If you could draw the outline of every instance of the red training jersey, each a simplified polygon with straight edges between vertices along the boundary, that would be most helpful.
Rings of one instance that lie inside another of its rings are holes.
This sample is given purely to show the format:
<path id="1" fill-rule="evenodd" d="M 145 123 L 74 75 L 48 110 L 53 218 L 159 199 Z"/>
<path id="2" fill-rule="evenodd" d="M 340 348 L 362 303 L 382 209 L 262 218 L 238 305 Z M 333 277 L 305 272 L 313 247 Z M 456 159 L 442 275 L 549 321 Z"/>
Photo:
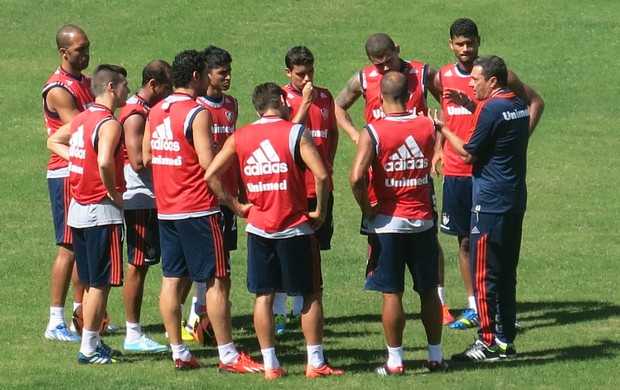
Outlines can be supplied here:
<path id="1" fill-rule="evenodd" d="M 94 97 L 90 91 L 91 79 L 82 73 L 80 77 L 76 77 L 68 73 L 60 66 L 47 81 L 42 91 L 43 111 L 48 136 L 50 136 L 64 124 L 59 115 L 48 108 L 46 102 L 46 96 L 51 89 L 58 87 L 64 89 L 72 95 L 74 99 L 76 108 L 80 111 L 83 111 L 91 105 L 94 101 Z M 68 166 L 68 162 L 52 152 L 48 165 L 48 170 L 53 170 L 66 167 Z"/>
<path id="2" fill-rule="evenodd" d="M 473 128 L 473 113 L 449 99 L 442 99 L 441 104 L 447 127 L 459 137 L 467 143 L 469 139 Z M 456 89 L 466 93 L 471 100 L 477 103 L 473 90 L 469 85 L 471 78 L 470 74 L 463 71 L 459 68 L 457 63 L 452 63 L 441 68 L 439 74 L 442 90 L 449 88 Z M 472 165 L 465 164 L 449 143 L 445 141 L 443 151 L 443 174 L 446 176 L 471 176 L 472 172 Z"/>
<path id="3" fill-rule="evenodd" d="M 229 95 L 223 94 L 221 101 L 215 101 L 206 96 L 199 96 L 196 101 L 210 112 L 212 120 L 211 132 L 215 149 L 219 151 L 227 139 L 235 132 L 238 115 L 238 103 L 236 99 Z M 235 160 L 231 166 L 222 177 L 222 181 L 223 185 L 232 196 L 237 196 L 239 191 L 239 163 Z"/>
<path id="4" fill-rule="evenodd" d="M 152 170 L 156 202 L 159 217 L 174 217 L 170 219 L 183 219 L 194 213 L 210 212 L 218 209 L 218 200 L 214 193 L 210 190 L 204 178 L 205 172 L 200 165 L 197 152 L 194 148 L 192 131 L 206 131 L 206 129 L 192 129 L 193 121 L 197 114 L 204 109 L 189 95 L 181 93 L 173 93 L 153 107 L 149 114 L 150 140 L 152 159 Z"/>
<path id="5" fill-rule="evenodd" d="M 434 125 L 431 119 L 413 114 L 403 113 L 390 115 L 365 127 L 374 143 L 376 156 L 372 165 L 373 173 L 370 186 L 374 191 L 379 202 L 379 213 L 384 215 L 393 216 L 415 220 L 433 220 L 429 182 L 430 178 L 430 164 L 434 150 Z"/>
<path id="6" fill-rule="evenodd" d="M 99 130 L 104 123 L 117 120 L 107 107 L 95 103 L 86 110 L 80 113 L 72 120 L 70 134 L 71 132 L 69 155 L 70 185 L 73 198 L 80 204 L 97 204 L 107 197 L 108 191 L 102 181 L 99 171 L 99 165 L 97 160 L 98 152 Z M 123 159 L 119 143 L 114 154 L 116 189 L 121 193 L 125 191 L 125 182 L 123 170 Z"/>
<path id="7" fill-rule="evenodd" d="M 302 124 L 295 124 L 274 116 L 266 116 L 236 131 L 234 138 L 235 149 L 240 163 L 242 179 L 245 185 L 248 201 L 254 205 L 250 209 L 247 221 L 251 225 L 269 233 L 280 232 L 308 221 L 306 214 L 307 208 L 307 200 L 304 182 L 305 178 L 304 169 L 300 168 L 299 144 L 304 128 Z"/>
<path id="8" fill-rule="evenodd" d="M 427 111 L 426 97 L 427 91 L 426 81 L 429 65 L 421 62 L 403 60 L 400 72 L 406 76 L 410 93 L 410 97 L 406 105 L 406 109 L 410 112 L 414 114 Z M 366 101 L 365 112 L 365 119 L 367 123 L 373 123 L 377 120 L 385 116 L 381 106 L 380 95 L 381 89 L 380 84 L 383 76 L 374 65 L 368 65 L 359 72 L 359 76 L 363 95 Z"/>
<path id="9" fill-rule="evenodd" d="M 122 107 L 118 117 L 119 122 L 124 126 L 124 122 L 132 115 L 138 115 L 142 117 L 146 120 L 148 118 L 148 114 L 151 108 L 149 104 L 140 96 L 137 93 L 126 101 L 126 105 Z M 130 163 L 126 147 L 124 141 L 122 144 L 122 149 L 124 161 L 124 164 L 128 164 Z"/>
<path id="10" fill-rule="evenodd" d="M 332 130 L 337 131 L 337 129 L 332 129 L 332 125 L 335 121 L 334 102 L 333 97 L 327 89 L 318 87 L 314 87 L 316 95 L 308 111 L 307 118 L 305 124 L 306 128 L 310 131 L 317 149 L 328 172 L 332 172 L 332 166 L 328 159 L 329 150 L 332 142 Z M 286 100 L 288 105 L 291 110 L 291 119 L 297 114 L 303 99 L 301 92 L 295 90 L 290 83 L 282 88 L 286 94 Z M 312 198 L 316 197 L 316 191 L 314 177 L 311 171 L 306 170 L 305 178 L 307 197 Z M 331 174 L 329 177 L 329 190 L 333 192 L 333 180 Z"/>

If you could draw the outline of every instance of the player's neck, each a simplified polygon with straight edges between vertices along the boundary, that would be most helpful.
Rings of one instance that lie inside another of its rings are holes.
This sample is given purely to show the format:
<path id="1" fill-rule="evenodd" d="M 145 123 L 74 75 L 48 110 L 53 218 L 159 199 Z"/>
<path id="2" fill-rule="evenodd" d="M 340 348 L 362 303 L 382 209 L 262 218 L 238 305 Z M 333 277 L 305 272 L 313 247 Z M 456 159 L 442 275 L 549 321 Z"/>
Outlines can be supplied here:
<path id="1" fill-rule="evenodd" d="M 82 73 L 82 69 L 78 69 L 73 67 L 68 63 L 63 61 L 61 64 L 61 68 L 67 73 L 79 79 L 81 77 Z"/>
<path id="2" fill-rule="evenodd" d="M 111 95 L 106 93 L 107 94 L 105 94 L 101 96 L 97 96 L 95 99 L 95 104 L 108 108 L 112 113 L 116 110 L 117 106 L 115 105 L 114 96 Z"/>
<path id="3" fill-rule="evenodd" d="M 382 107 L 383 110 L 386 115 L 397 115 L 405 113 L 406 115 L 407 111 L 404 105 L 397 103 L 389 103 L 384 101 Z"/>
<path id="4" fill-rule="evenodd" d="M 152 106 L 157 102 L 153 101 L 155 100 L 155 94 L 148 90 L 144 88 L 141 88 L 136 94 L 137 96 L 143 100 L 148 104 Z"/>
<path id="5" fill-rule="evenodd" d="M 207 91 L 206 95 L 210 100 L 217 101 L 221 100 L 223 96 L 223 91 L 221 90 L 210 86 Z"/>
<path id="6" fill-rule="evenodd" d="M 473 61 L 469 62 L 462 62 L 458 61 L 456 65 L 457 65 L 458 69 L 463 73 L 470 74 L 474 66 Z"/>
<path id="7" fill-rule="evenodd" d="M 196 90 L 195 89 L 190 87 L 186 88 L 182 88 L 177 88 L 174 93 L 180 94 L 184 94 L 188 95 L 194 99 L 196 99 L 198 95 Z"/>

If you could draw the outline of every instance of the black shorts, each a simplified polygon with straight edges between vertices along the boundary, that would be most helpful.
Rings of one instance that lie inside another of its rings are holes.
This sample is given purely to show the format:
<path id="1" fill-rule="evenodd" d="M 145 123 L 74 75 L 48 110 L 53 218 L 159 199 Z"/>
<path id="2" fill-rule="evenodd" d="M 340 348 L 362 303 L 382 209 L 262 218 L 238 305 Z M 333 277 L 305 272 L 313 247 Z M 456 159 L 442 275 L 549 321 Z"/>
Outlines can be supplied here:
<path id="1" fill-rule="evenodd" d="M 324 222 L 315 233 L 316 237 L 318 241 L 320 250 L 331 250 L 331 239 L 332 239 L 334 230 L 333 215 L 334 198 L 332 192 L 330 192 L 328 198 L 326 218 Z M 308 210 L 312 211 L 316 209 L 317 203 L 317 198 L 308 198 Z"/>

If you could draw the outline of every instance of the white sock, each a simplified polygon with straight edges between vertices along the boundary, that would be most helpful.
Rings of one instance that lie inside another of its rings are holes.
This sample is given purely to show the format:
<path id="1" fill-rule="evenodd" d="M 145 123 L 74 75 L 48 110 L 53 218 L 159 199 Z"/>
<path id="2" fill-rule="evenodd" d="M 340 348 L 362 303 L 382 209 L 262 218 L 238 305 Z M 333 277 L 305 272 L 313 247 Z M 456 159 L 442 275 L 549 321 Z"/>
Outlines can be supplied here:
<path id="1" fill-rule="evenodd" d="M 441 348 L 441 344 L 434 345 L 428 344 L 428 360 L 431 361 L 441 362 L 443 360 Z"/>
<path id="2" fill-rule="evenodd" d="M 319 345 L 307 345 L 307 354 L 308 364 L 316 368 L 320 368 L 325 364 L 323 352 L 323 345 L 321 344 Z"/>
<path id="3" fill-rule="evenodd" d="M 437 291 L 438 291 L 438 295 L 440 299 L 442 305 L 445 305 L 445 291 L 443 286 L 438 286 Z"/>
<path id="4" fill-rule="evenodd" d="M 220 361 L 225 364 L 228 364 L 236 362 L 239 355 L 239 353 L 235 347 L 234 342 L 230 342 L 230 343 L 222 345 L 218 345 L 218 349 L 219 357 Z"/>
<path id="5" fill-rule="evenodd" d="M 468 296 L 468 300 L 469 308 L 474 310 L 477 314 L 477 305 L 476 301 L 475 296 Z"/>
<path id="6" fill-rule="evenodd" d="M 274 346 L 273 348 L 261 349 L 261 353 L 263 357 L 263 361 L 265 369 L 267 369 L 271 368 L 276 369 L 280 367 L 280 364 L 276 356 L 275 350 Z"/>
<path id="7" fill-rule="evenodd" d="M 396 368 L 402 366 L 403 364 L 403 347 L 402 345 L 399 347 L 387 347 L 388 351 L 388 358 L 387 365 L 392 368 Z"/>
<path id="8" fill-rule="evenodd" d="M 73 311 L 74 311 L 82 304 L 81 302 L 77 302 L 73 301 L 72 306 L 73 307 Z"/>
<path id="9" fill-rule="evenodd" d="M 142 336 L 141 327 L 140 323 L 134 323 L 127 321 L 126 322 L 126 337 L 125 341 L 127 342 L 131 342 L 135 341 L 141 337 Z"/>
<path id="10" fill-rule="evenodd" d="M 287 294 L 285 293 L 276 293 L 275 296 L 273 307 L 274 314 L 286 315 L 286 308 Z"/>
<path id="11" fill-rule="evenodd" d="M 199 306 L 206 305 L 206 293 L 207 289 L 206 282 L 195 282 L 196 299 L 195 304 L 196 302 Z"/>
<path id="12" fill-rule="evenodd" d="M 189 361 L 190 357 L 191 359 L 191 354 L 184 343 L 177 345 L 175 345 L 171 344 L 172 356 L 172 360 L 180 359 L 184 361 Z"/>
<path id="13" fill-rule="evenodd" d="M 304 299 L 303 301 L 303 296 L 299 295 L 300 296 L 294 296 L 294 299 L 292 312 L 293 316 L 296 316 L 301 314 L 303 307 Z"/>
<path id="14" fill-rule="evenodd" d="M 51 330 L 55 329 L 58 325 L 63 324 L 65 323 L 64 316 L 64 307 L 50 307 L 50 316 L 48 325 L 47 330 Z"/>
<path id="15" fill-rule="evenodd" d="M 87 356 L 91 356 L 94 354 L 99 342 L 99 335 L 98 331 L 93 331 L 82 328 L 82 334 L 80 351 L 83 355 Z"/>
<path id="16" fill-rule="evenodd" d="M 195 297 L 192 297 L 192 303 L 190 307 L 189 318 L 188 316 L 187 325 L 193 327 L 196 321 L 197 321 L 199 317 L 196 310 L 197 303 L 197 297 L 193 296 Z"/>

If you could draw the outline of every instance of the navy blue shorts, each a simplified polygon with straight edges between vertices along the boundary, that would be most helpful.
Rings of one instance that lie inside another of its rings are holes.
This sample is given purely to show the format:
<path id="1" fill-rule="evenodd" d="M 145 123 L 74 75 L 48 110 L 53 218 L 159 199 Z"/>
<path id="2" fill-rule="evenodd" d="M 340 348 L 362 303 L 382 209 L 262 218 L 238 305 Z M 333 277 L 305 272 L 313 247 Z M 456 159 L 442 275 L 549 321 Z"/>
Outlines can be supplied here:
<path id="1" fill-rule="evenodd" d="M 74 240 L 75 259 L 77 267 L 78 276 L 81 283 L 90 287 L 97 287 L 109 285 L 114 286 L 121 286 L 123 283 L 123 260 L 122 255 L 123 237 L 123 228 L 122 224 L 112 224 L 85 228 L 71 228 Z"/>
<path id="2" fill-rule="evenodd" d="M 315 235 L 305 235 L 282 239 L 270 239 L 248 233 L 248 262 L 247 283 L 248 291 L 255 294 L 266 293 L 285 292 L 289 295 L 301 295 L 317 293 L 322 290 L 321 259 L 317 241 Z"/>
<path id="3" fill-rule="evenodd" d="M 237 218 L 235 213 L 228 207 L 224 205 L 220 205 L 221 212 L 223 217 L 223 229 L 224 243 L 227 251 L 229 252 L 237 249 L 238 234 L 237 231 Z"/>
<path id="4" fill-rule="evenodd" d="M 445 176 L 443 183 L 443 203 L 441 227 L 442 232 L 450 235 L 459 236 L 468 236 L 470 233 L 470 226 L 472 203 L 472 178 L 468 176 Z"/>
<path id="5" fill-rule="evenodd" d="M 328 198 L 326 217 L 325 221 L 315 233 L 316 237 L 318 241 L 320 250 L 331 250 L 331 239 L 332 239 L 334 230 L 333 215 L 334 198 L 332 192 L 330 192 Z M 308 210 L 312 211 L 316 209 L 317 203 L 317 198 L 308 198 Z"/>
<path id="6" fill-rule="evenodd" d="M 159 263 L 161 255 L 159 233 L 159 227 L 156 209 L 139 209 L 135 210 L 125 210 L 124 215 L 126 227 L 126 237 L 127 245 L 128 263 L 137 266 L 147 266 Z"/>
<path id="7" fill-rule="evenodd" d="M 47 179 L 48 185 L 48 190 L 50 199 L 55 235 L 55 239 L 56 245 L 69 245 L 73 244 L 73 241 L 71 233 L 71 228 L 66 224 L 69 205 L 71 198 L 70 186 L 68 177 L 64 178 L 53 178 Z"/>
<path id="8" fill-rule="evenodd" d="M 202 282 L 214 277 L 226 277 L 230 275 L 230 265 L 225 251 L 220 219 L 221 213 L 215 213 L 210 215 L 202 217 L 177 220 L 160 220 L 159 224 L 162 253 L 162 268 L 164 276 L 173 278 L 188 277 L 192 280 Z"/>
<path id="9" fill-rule="evenodd" d="M 399 293 L 404 292 L 405 265 L 408 268 L 413 280 L 413 289 L 418 292 L 428 291 L 437 287 L 438 283 L 439 268 L 438 261 L 439 253 L 436 236 L 436 232 L 433 228 L 419 233 L 393 233 L 369 234 L 368 238 L 370 249 L 366 272 L 366 280 L 365 289 L 387 293 Z"/>

